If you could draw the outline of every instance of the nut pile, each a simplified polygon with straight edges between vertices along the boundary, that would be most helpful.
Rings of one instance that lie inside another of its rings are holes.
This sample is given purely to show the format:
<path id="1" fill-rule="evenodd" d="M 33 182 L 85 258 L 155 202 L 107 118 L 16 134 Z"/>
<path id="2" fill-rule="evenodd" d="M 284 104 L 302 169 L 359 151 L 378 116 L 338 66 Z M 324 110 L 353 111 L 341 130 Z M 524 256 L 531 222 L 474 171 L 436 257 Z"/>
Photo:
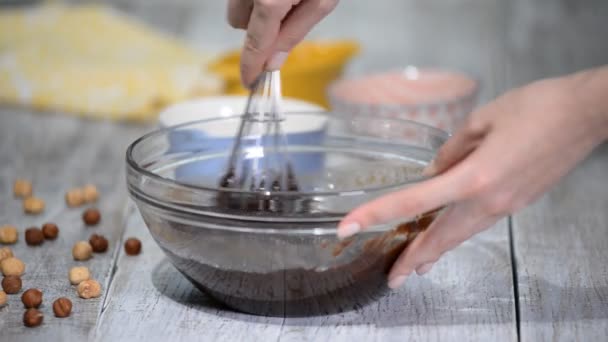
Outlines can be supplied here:
<path id="1" fill-rule="evenodd" d="M 9 296 L 21 293 L 21 301 L 25 309 L 23 316 L 23 324 L 27 327 L 35 327 L 41 325 L 44 319 L 43 290 L 35 288 L 30 288 L 22 292 L 24 283 L 22 277 L 26 270 L 26 264 L 14 255 L 10 247 L 0 247 L 0 271 L 3 276 L 1 283 L 2 287 L 0 291 L 0 307 L 7 305 Z M 83 299 L 98 298 L 102 292 L 101 284 L 92 278 L 90 270 L 85 266 L 76 266 L 69 269 L 68 276 L 69 283 L 74 285 L 76 294 Z M 22 201 L 23 209 L 26 214 L 36 215 L 42 213 L 45 208 L 45 202 L 41 199 L 34 196 L 34 188 L 29 180 L 19 179 L 14 182 L 13 192 L 15 197 Z M 72 250 L 72 255 L 75 261 L 85 261 L 91 259 L 94 253 L 106 253 L 109 247 L 109 240 L 101 234 L 92 234 L 88 241 L 79 241 L 74 244 Z M 24 239 L 26 244 L 31 247 L 42 246 L 46 241 L 58 239 L 60 230 L 56 223 L 46 222 L 40 227 L 30 227 L 24 230 Z M 99 198 L 99 193 L 95 185 L 89 184 L 82 187 L 68 190 L 65 195 L 65 201 L 68 207 L 73 208 L 97 202 Z M 61 318 L 70 316 L 73 304 L 69 298 L 61 297 L 53 300 L 52 309 L 55 317 Z M 20 234 L 18 228 L 12 225 L 2 225 L 0 229 L 0 244 L 11 245 L 18 242 Z M 87 208 L 82 215 L 82 220 L 86 226 L 95 226 L 99 224 L 102 218 L 99 210 L 95 208 Z M 138 255 L 141 251 L 141 242 L 133 237 L 124 242 L 124 250 L 127 255 Z"/>

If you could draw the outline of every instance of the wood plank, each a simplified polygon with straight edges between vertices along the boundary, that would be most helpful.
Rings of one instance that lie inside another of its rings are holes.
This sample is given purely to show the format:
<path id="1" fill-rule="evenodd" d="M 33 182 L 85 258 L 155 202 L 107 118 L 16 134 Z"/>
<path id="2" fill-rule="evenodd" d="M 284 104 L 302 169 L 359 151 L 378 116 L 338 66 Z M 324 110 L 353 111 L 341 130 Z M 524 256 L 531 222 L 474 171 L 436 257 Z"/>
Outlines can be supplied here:
<path id="1" fill-rule="evenodd" d="M 125 255 L 121 249 L 117 269 L 95 336 L 97 340 L 188 340 L 200 338 L 216 341 L 256 340 L 319 341 L 374 340 L 441 340 L 451 339 L 513 341 L 516 337 L 511 270 L 505 222 L 501 222 L 494 228 L 474 238 L 442 259 L 430 273 L 424 277 L 412 276 L 402 290 L 392 293 L 381 300 L 360 310 L 340 314 L 311 318 L 285 318 L 261 317 L 238 313 L 217 306 L 204 294 L 195 288 L 169 263 L 148 232 L 138 212 L 134 211 L 127 224 L 125 237 L 136 236 L 143 241 L 143 254 L 135 257 Z"/>
<path id="2" fill-rule="evenodd" d="M 23 290 L 17 295 L 10 295 L 8 306 L 0 309 L 0 329 L 3 341 L 31 341 L 43 338 L 51 340 L 75 340 L 87 337 L 97 320 L 103 298 L 84 300 L 78 298 L 74 287 L 70 285 L 67 275 L 69 268 L 75 265 L 86 265 L 104 288 L 104 294 L 112 274 L 116 243 L 120 238 L 123 226 L 125 195 L 123 159 L 126 145 L 147 128 L 129 125 L 118 125 L 107 122 L 96 122 L 49 114 L 34 114 L 22 109 L 0 107 L 0 224 L 13 224 L 19 228 L 19 242 L 11 247 L 16 255 L 26 263 L 26 272 L 23 276 Z M 101 200 L 97 205 L 102 213 L 102 221 L 97 228 L 86 228 L 81 221 L 82 209 L 67 209 L 64 200 L 64 192 L 70 187 L 82 185 L 89 182 L 94 183 L 100 188 Z M 21 201 L 13 199 L 12 184 L 17 177 L 33 180 L 35 194 L 46 201 L 46 209 L 43 214 L 36 216 L 23 215 Z M 45 297 L 41 309 L 45 316 L 43 325 L 35 329 L 25 328 L 22 323 L 23 307 L 19 298 L 24 289 L 34 287 L 41 289 Z M 92 233 L 100 233 L 106 236 L 110 242 L 110 250 L 104 254 L 97 254 L 88 262 L 75 262 L 71 255 L 72 244 L 79 240 L 87 240 Z M 39 226 L 48 221 L 57 223 L 61 231 L 56 241 L 47 241 L 40 247 L 30 247 L 25 244 L 24 231 L 29 226 Z M 63 319 L 55 318 L 52 312 L 52 300 L 65 295 L 73 301 L 72 317 Z"/>
<path id="3" fill-rule="evenodd" d="M 521 341 L 584 341 L 605 340 L 608 333 L 608 216 L 608 149 L 604 146 L 537 203 L 513 217 L 514 244 L 519 288 L 520 333 Z M 569 1 L 539 1 L 517 0 L 512 2 L 507 39 L 509 85 L 516 86 L 539 78 L 555 76 L 603 64 L 608 63 L 608 47 L 605 34 L 608 30 L 608 2 L 601 0 Z"/>
<path id="4" fill-rule="evenodd" d="M 534 205 L 515 216 L 513 221 L 515 250 L 517 261 L 521 327 L 521 341 L 553 340 L 558 341 L 601 341 L 608 335 L 608 252 L 608 144 L 572 173 L 556 188 Z"/>

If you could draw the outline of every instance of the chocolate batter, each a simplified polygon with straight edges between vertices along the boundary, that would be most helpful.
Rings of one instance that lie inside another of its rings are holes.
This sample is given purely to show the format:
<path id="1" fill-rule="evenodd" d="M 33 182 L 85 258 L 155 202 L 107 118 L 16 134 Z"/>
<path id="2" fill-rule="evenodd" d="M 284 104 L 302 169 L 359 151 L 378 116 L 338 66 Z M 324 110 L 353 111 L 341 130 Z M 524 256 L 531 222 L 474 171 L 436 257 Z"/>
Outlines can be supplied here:
<path id="1" fill-rule="evenodd" d="M 360 250 L 348 251 L 355 246 L 350 239 L 343 242 L 331 239 L 335 242 L 326 246 L 327 252 L 335 257 L 347 252 L 359 253 L 349 259 L 348 263 L 328 269 L 310 269 L 298 268 L 267 272 L 249 272 L 223 269 L 204 262 L 198 262 L 182 258 L 165 249 L 174 264 L 200 289 L 227 306 L 239 311 L 259 315 L 292 317 L 331 314 L 360 308 L 382 296 L 387 290 L 387 274 L 398 256 L 419 232 L 427 228 L 437 213 L 432 212 L 413 222 L 400 225 L 396 229 L 371 237 L 363 243 L 358 244 Z M 258 250 L 262 254 L 272 253 L 267 250 Z M 172 226 L 178 230 L 186 227 Z M 273 245 L 268 241 L 268 247 Z"/>

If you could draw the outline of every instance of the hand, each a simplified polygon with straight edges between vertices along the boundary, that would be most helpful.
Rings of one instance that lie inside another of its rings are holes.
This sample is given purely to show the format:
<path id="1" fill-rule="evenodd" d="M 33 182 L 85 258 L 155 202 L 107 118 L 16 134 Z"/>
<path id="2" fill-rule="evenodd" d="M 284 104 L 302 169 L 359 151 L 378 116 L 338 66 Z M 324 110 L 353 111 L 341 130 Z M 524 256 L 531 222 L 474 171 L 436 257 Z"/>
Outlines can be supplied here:
<path id="1" fill-rule="evenodd" d="M 264 69 L 271 70 L 279 69 L 285 60 L 289 51 L 304 38 L 311 29 L 316 24 L 334 9 L 339 0 L 230 0 L 228 7 L 228 21 L 232 27 L 248 30 L 241 57 L 241 77 L 244 85 L 250 85 Z"/>
<path id="2" fill-rule="evenodd" d="M 444 210 L 428 228 L 418 236 L 396 261 L 389 274 L 389 287 L 398 288 L 414 270 L 420 275 L 426 273 L 441 256 L 475 234 L 488 228 L 501 218 L 529 204 L 554 184 L 605 139 L 608 131 L 607 110 L 600 115 L 596 112 L 585 110 L 577 100 L 577 93 L 590 93 L 580 88 L 582 76 L 568 78 L 540 81 L 508 93 L 471 114 L 467 122 L 440 150 L 425 172 L 436 176 L 415 186 L 379 198 L 354 210 L 342 220 L 338 230 L 339 237 L 344 238 L 370 226 L 405 217 L 411 217 L 444 206 Z M 596 87 L 594 109 L 601 96 L 605 110 L 608 106 L 604 96 Z M 608 75 L 605 68 L 601 91 L 608 89 Z"/>

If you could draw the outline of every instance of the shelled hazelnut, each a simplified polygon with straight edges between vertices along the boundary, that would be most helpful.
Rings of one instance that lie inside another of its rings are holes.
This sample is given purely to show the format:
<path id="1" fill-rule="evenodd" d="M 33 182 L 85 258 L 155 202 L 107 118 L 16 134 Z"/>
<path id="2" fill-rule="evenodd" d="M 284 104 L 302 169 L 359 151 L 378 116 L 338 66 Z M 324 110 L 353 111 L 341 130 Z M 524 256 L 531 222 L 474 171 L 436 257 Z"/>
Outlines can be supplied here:
<path id="1" fill-rule="evenodd" d="M 90 259 L 92 256 L 92 248 L 88 241 L 80 241 L 73 245 L 72 254 L 75 260 L 83 261 L 86 260 Z"/>
<path id="2" fill-rule="evenodd" d="M 97 201 L 99 197 L 99 193 L 96 186 L 92 184 L 86 184 L 82 189 L 84 200 L 87 203 L 93 203 Z"/>
<path id="3" fill-rule="evenodd" d="M 1 227 L 0 228 L 0 243 L 5 244 L 13 244 L 17 242 L 18 238 L 18 233 L 17 228 L 11 225 L 5 225 Z"/>
<path id="4" fill-rule="evenodd" d="M 84 193 L 82 189 L 78 188 L 74 188 L 67 191 L 65 195 L 65 200 L 68 207 L 76 207 L 80 206 L 85 203 L 84 197 Z"/>
<path id="5" fill-rule="evenodd" d="M 11 249 L 8 247 L 3 247 L 1 248 L 0 249 L 0 262 L 3 260 L 7 258 L 13 257 L 13 253 Z"/>
<path id="6" fill-rule="evenodd" d="M 33 189 L 32 183 L 30 181 L 23 179 L 17 179 L 14 183 L 14 196 L 18 198 L 26 198 L 32 195 Z"/>
<path id="7" fill-rule="evenodd" d="M 8 298 L 7 297 L 7 293 L 4 291 L 0 291 L 0 307 L 6 306 Z"/>
<path id="8" fill-rule="evenodd" d="M 10 257 L 5 259 L 0 262 L 0 267 L 4 276 L 15 275 L 20 276 L 24 273 L 25 269 L 25 264 L 19 259 L 15 257 Z"/>
<path id="9" fill-rule="evenodd" d="M 95 280 L 91 279 L 82 282 L 78 285 L 77 290 L 77 291 L 80 297 L 86 299 L 99 297 L 101 293 L 101 287 L 99 283 Z"/>
<path id="10" fill-rule="evenodd" d="M 23 202 L 23 204 L 24 212 L 28 214 L 39 214 L 44 211 L 45 205 L 44 201 L 41 199 L 34 197 L 27 197 Z"/>
<path id="11" fill-rule="evenodd" d="M 77 285 L 83 281 L 90 279 L 90 272 L 88 268 L 84 266 L 75 266 L 77 267 L 72 267 L 69 272 L 69 279 L 71 284 L 76 285 Z"/>

